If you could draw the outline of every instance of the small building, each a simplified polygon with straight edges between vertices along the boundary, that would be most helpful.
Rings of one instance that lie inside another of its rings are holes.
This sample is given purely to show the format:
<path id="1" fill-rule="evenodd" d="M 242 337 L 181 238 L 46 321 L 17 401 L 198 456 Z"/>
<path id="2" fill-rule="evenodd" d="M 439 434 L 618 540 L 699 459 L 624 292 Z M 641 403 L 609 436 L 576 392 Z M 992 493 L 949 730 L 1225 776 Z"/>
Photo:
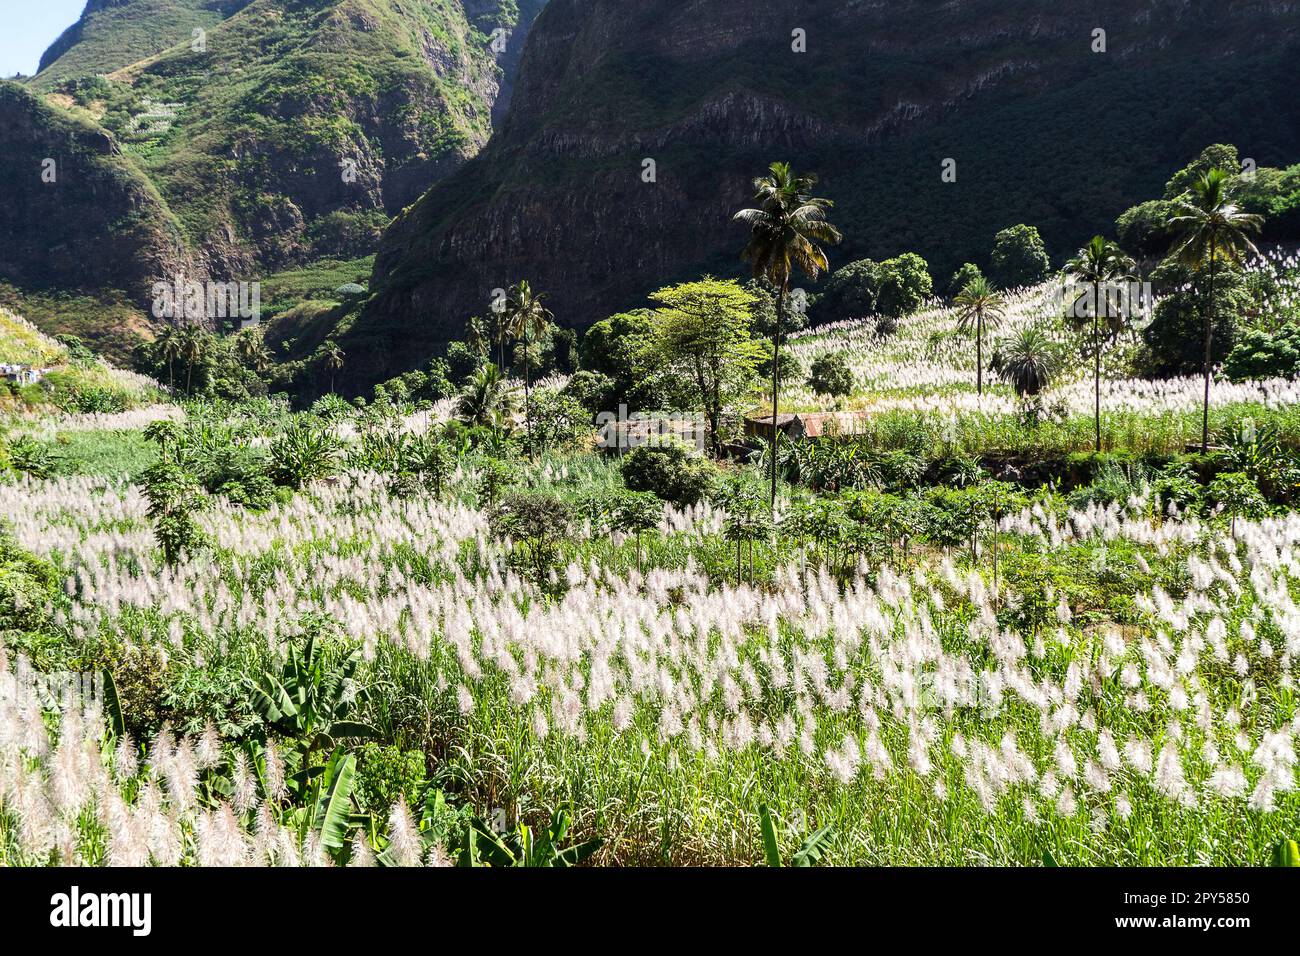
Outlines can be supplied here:
<path id="1" fill-rule="evenodd" d="M 0 364 L 0 379 L 20 387 L 39 383 L 44 377 L 45 370 L 37 369 L 27 365 L 11 364 Z"/>
<path id="2" fill-rule="evenodd" d="M 848 436 L 863 432 L 868 413 L 860 412 L 825 412 L 783 413 L 777 415 L 777 427 L 787 439 L 797 440 L 836 436 Z M 772 436 L 772 415 L 748 416 L 745 421 L 745 435 L 768 443 Z"/>

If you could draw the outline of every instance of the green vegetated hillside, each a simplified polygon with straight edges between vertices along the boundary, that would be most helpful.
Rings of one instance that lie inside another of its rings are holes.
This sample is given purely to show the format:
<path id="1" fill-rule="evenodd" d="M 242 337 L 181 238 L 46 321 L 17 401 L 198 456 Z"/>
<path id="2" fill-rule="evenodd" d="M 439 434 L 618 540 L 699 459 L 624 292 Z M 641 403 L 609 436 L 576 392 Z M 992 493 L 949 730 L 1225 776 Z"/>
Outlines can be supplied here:
<path id="1" fill-rule="evenodd" d="M 1037 224 L 1057 258 L 1112 221 L 1137 198 L 1159 193 L 1164 175 L 1215 141 L 1235 142 L 1261 165 L 1286 166 L 1300 156 L 1300 110 L 1291 83 L 1299 23 L 1292 4 L 1100 0 L 1083 6 L 983 0 L 878 4 L 720 0 L 706 4 L 554 0 L 538 19 L 528 44 L 510 117 L 486 151 L 393 223 L 378 254 L 372 302 L 343 345 L 372 359 L 351 370 L 361 384 L 420 360 L 462 331 L 466 317 L 482 311 L 491 292 L 526 276 L 566 324 L 581 326 L 637 303 L 663 282 L 706 272 L 737 273 L 744 235 L 730 215 L 749 199 L 750 180 L 778 158 L 822 175 L 819 191 L 836 201 L 835 220 L 847 236 L 832 262 L 918 251 L 944 276 L 964 260 L 985 261 L 996 231 L 1019 221 Z M 806 31 L 807 53 L 792 52 L 792 30 Z M 1093 30 L 1106 28 L 1107 52 L 1093 53 Z M 942 162 L 956 160 L 957 182 L 942 182 Z M 655 160 L 657 182 L 643 181 L 644 160 Z"/>
<path id="2" fill-rule="evenodd" d="M 58 38 L 42 56 L 32 87 L 47 91 L 65 80 L 111 72 L 154 55 L 183 41 L 189 41 L 195 29 L 208 29 L 226 16 L 247 4 L 250 0 L 89 0 L 82 16 Z"/>
<path id="3" fill-rule="evenodd" d="M 33 211 L 57 194 L 42 187 L 34 144 L 75 122 L 127 176 L 149 185 L 150 201 L 119 210 L 109 196 L 102 213 L 46 215 L 14 213 L 15 248 L 5 255 L 0 279 L 58 289 L 103 290 L 108 285 L 145 304 L 150 284 L 183 269 L 189 276 L 249 282 L 318 259 L 368 256 L 388 218 L 478 151 L 490 135 L 492 115 L 510 53 L 491 50 L 491 33 L 529 23 L 542 1 L 380 0 L 259 0 L 223 3 L 128 0 L 117 4 L 91 3 L 80 25 L 59 41 L 30 87 L 44 102 L 13 87 L 0 101 L 0 173 L 17 185 L 17 207 Z M 52 247 L 123 243 L 123 231 L 141 221 L 175 223 L 182 251 L 161 269 L 156 255 L 89 275 L 46 254 Z M 59 185 L 82 188 L 71 173 Z M 141 31 L 148 22 L 158 26 L 147 40 Z"/>
<path id="4" fill-rule="evenodd" d="M 43 289 L 66 287 L 88 289 L 140 287 L 185 261 L 182 230 L 157 188 L 111 135 L 87 118 L 61 110 L 14 83 L 0 82 L 0 177 L 7 186 L 0 209 L 0 280 Z"/>

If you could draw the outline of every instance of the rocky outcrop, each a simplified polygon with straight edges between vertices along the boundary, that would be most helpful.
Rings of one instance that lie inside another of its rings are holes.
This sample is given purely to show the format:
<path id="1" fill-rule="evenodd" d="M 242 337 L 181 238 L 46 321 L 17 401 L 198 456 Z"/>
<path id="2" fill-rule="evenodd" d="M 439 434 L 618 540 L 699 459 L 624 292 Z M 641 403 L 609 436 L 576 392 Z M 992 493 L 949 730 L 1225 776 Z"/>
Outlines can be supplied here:
<path id="1" fill-rule="evenodd" d="M 528 39 L 509 115 L 488 148 L 399 217 L 384 236 L 371 286 L 377 293 L 345 341 L 357 386 L 425 360 L 485 308 L 492 291 L 525 277 L 544 291 L 561 322 L 580 327 L 618 310 L 643 304 L 645 294 L 664 283 L 706 272 L 735 273 L 744 236 L 730 215 L 749 199 L 751 179 L 778 158 L 819 174 L 847 238 L 835 261 L 916 251 L 928 257 L 942 279 L 963 260 L 984 260 L 997 230 L 1021 220 L 1039 225 L 1056 255 L 1104 227 L 1135 199 L 1158 190 L 1166 174 L 1216 140 L 1235 141 L 1263 164 L 1292 162 L 1300 152 L 1297 100 L 1290 88 L 1300 14 L 1291 0 L 1098 0 L 1077 5 L 1020 0 L 643 0 L 550 0 Z M 956 160 L 957 182 L 943 183 L 941 162 Z M 1098 30 L 1105 30 L 1105 52 L 1094 52 Z M 653 159 L 654 182 L 642 173 Z"/>

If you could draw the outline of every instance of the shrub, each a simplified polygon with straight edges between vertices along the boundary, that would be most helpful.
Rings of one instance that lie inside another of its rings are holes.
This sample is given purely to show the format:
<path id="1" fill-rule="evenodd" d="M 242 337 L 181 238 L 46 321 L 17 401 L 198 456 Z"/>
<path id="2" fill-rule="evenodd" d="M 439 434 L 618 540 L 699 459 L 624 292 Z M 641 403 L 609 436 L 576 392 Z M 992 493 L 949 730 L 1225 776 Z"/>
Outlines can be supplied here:
<path id="1" fill-rule="evenodd" d="M 326 431 L 301 423 L 295 423 L 283 432 L 272 445 L 271 452 L 273 462 L 271 473 L 276 483 L 298 490 L 305 484 L 330 477 L 336 474 L 339 466 L 340 445 L 336 437 Z"/>
<path id="2" fill-rule="evenodd" d="M 716 468 L 705 459 L 678 443 L 668 442 L 662 445 L 646 446 L 634 449 L 623 460 L 620 471 L 629 490 L 652 492 L 661 499 L 682 506 L 692 506 L 708 496 L 716 476 Z"/>
<path id="3" fill-rule="evenodd" d="M 813 361 L 808 379 L 808 386 L 817 394 L 834 397 L 839 397 L 851 394 L 855 383 L 853 374 L 843 353 L 828 353 L 819 354 Z"/>

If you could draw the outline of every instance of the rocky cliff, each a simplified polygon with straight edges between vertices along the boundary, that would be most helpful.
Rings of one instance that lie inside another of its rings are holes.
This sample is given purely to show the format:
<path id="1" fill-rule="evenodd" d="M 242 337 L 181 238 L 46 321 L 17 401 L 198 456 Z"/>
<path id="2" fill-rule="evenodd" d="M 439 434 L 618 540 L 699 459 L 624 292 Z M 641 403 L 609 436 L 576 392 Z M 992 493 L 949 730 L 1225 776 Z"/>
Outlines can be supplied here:
<path id="1" fill-rule="evenodd" d="M 39 144 L 73 123 L 114 158 L 113 167 L 151 194 L 182 251 L 170 260 L 187 264 L 193 276 L 254 282 L 279 269 L 330 256 L 362 256 L 370 253 L 389 218 L 479 151 L 492 133 L 492 112 L 517 49 L 542 0 L 90 0 L 82 20 L 48 52 L 42 71 L 28 86 L 44 98 L 39 111 L 13 97 L 0 104 L 0 175 L 17 187 L 16 207 L 49 215 L 8 216 L 1 280 L 21 281 L 38 274 L 52 287 L 93 288 L 105 280 L 139 300 L 159 258 L 151 255 L 128 265 L 109 260 L 87 271 L 61 268 L 40 253 L 48 247 L 127 249 L 133 238 L 108 198 L 103 213 L 78 216 L 75 209 L 48 205 L 54 195 L 28 173 L 29 136 Z M 149 38 L 139 34 L 140 25 L 153 26 Z"/>
<path id="2" fill-rule="evenodd" d="M 493 290 L 525 277 L 547 293 L 560 321 L 579 327 L 615 311 L 636 306 L 659 284 L 709 271 L 736 273 L 744 234 L 729 218 L 749 197 L 751 179 L 778 158 L 819 173 L 846 238 L 834 261 L 918 251 L 945 277 L 961 260 L 985 260 L 995 231 L 1020 220 L 1038 224 L 1056 255 L 1106 225 L 1133 200 L 1158 190 L 1165 175 L 1214 141 L 1233 141 L 1260 164 L 1293 162 L 1300 153 L 1300 108 L 1293 81 L 1300 8 L 1293 0 L 1109 0 L 1066 4 L 1018 0 L 551 0 L 528 39 L 511 110 L 489 148 L 397 219 L 384 237 L 371 286 L 377 294 L 345 340 L 357 385 L 422 361 L 484 309 Z M 956 182 L 940 177 L 946 158 L 956 161 Z"/>

